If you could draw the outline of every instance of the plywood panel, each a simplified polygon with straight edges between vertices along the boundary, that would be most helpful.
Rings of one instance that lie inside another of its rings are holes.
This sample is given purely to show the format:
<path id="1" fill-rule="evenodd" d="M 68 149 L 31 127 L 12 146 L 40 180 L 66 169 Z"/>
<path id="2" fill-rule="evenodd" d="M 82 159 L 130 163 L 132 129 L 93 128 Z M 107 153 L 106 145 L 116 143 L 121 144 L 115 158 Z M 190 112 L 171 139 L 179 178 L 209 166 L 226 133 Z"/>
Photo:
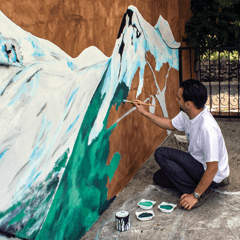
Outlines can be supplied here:
<path id="1" fill-rule="evenodd" d="M 167 135 L 166 131 L 157 127 L 137 112 L 132 105 L 123 101 L 137 98 L 158 105 L 148 110 L 160 116 L 173 117 L 180 111 L 175 99 L 178 88 L 178 52 L 171 48 L 181 41 L 184 30 L 183 26 L 190 16 L 190 1 L 139 1 L 119 1 L 31 0 L 14 1 L 10 0 L 2 0 L 0 4 L 0 35 L 1 109 L 2 117 L 0 121 L 2 129 L 0 141 L 0 185 L 1 197 L 0 208 L 1 228 L 4 232 L 24 238 L 49 239 L 75 239 L 82 236 L 91 226 L 110 203 L 112 198 L 122 190 Z M 131 4 L 138 8 L 131 7 L 126 11 Z"/>

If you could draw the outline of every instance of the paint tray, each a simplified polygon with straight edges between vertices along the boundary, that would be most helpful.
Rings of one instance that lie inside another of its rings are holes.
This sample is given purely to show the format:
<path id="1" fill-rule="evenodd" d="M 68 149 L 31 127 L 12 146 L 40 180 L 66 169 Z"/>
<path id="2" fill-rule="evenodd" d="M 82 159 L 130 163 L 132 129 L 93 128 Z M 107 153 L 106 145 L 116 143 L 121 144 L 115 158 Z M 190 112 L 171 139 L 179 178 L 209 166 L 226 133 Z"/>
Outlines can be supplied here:
<path id="1" fill-rule="evenodd" d="M 171 213 L 177 205 L 172 203 L 162 202 L 158 207 L 161 211 L 167 213 Z"/>
<path id="2" fill-rule="evenodd" d="M 143 221 L 151 220 L 155 215 L 153 211 L 151 210 L 145 210 L 147 211 L 143 211 L 135 212 L 136 216 L 138 220 Z"/>
<path id="3" fill-rule="evenodd" d="M 154 201 L 143 199 L 137 204 L 140 208 L 141 208 L 145 210 L 147 210 L 151 209 L 156 202 Z"/>

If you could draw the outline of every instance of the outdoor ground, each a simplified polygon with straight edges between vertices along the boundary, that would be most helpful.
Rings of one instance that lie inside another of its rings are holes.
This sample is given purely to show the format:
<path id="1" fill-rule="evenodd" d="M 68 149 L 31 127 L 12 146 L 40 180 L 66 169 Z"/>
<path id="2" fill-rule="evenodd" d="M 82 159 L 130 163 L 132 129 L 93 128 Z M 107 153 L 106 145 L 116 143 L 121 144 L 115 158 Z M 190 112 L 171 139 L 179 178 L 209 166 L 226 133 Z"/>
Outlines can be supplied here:
<path id="1" fill-rule="evenodd" d="M 239 174 L 240 168 L 240 119 L 217 119 L 223 134 L 229 155 L 230 173 L 231 184 L 226 187 L 222 187 L 210 193 L 209 197 L 201 207 L 193 210 L 187 211 L 179 207 L 179 198 L 174 194 L 162 188 L 158 188 L 154 183 L 152 179 L 152 175 L 158 168 L 153 155 L 151 156 L 127 186 L 116 198 L 107 210 L 103 213 L 99 219 L 84 236 L 82 240 L 106 240 L 110 239 L 121 240 L 149 239 L 153 240 L 162 239 L 175 240 L 202 239 L 206 240 L 235 239 L 240 239 L 240 178 Z M 155 216 L 152 220 L 146 221 L 140 221 L 135 217 L 135 212 L 140 210 L 137 204 L 142 198 L 157 201 L 153 208 Z M 115 222 L 115 213 L 120 210 L 126 210 L 130 213 L 131 225 L 131 229 L 125 232 L 120 232 L 116 231 Z M 178 204 L 177 208 L 171 213 L 162 213 L 157 207 L 162 201 L 174 203 Z M 177 148 L 173 134 L 183 134 L 175 130 L 160 146 L 164 146 Z"/>

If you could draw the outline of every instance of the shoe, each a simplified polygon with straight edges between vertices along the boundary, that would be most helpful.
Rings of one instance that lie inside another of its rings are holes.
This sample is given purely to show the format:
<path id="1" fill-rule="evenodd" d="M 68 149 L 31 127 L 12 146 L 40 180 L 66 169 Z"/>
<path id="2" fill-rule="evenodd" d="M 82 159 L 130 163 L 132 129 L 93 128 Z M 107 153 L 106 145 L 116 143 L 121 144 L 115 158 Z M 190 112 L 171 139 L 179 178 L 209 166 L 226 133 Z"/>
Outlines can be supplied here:
<path id="1" fill-rule="evenodd" d="M 226 186 L 230 184 L 230 178 L 228 177 L 224 178 L 218 185 L 219 186 Z"/>
<path id="2" fill-rule="evenodd" d="M 194 206 L 190 209 L 194 209 L 197 208 L 203 204 L 208 197 L 209 196 L 208 192 L 204 192 L 200 197 L 195 205 L 192 205 Z"/>

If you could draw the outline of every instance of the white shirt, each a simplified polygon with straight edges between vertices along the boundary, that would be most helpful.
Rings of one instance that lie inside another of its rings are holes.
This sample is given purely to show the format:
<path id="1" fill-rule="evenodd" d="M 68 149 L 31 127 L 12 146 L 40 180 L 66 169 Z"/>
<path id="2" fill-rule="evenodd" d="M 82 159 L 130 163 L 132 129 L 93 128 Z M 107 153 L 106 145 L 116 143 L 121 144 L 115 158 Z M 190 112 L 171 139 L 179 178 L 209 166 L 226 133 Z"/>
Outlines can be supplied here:
<path id="1" fill-rule="evenodd" d="M 221 182 L 225 177 L 229 176 L 230 169 L 228 163 L 228 156 L 224 140 L 219 126 L 214 118 L 205 106 L 203 111 L 198 114 L 194 119 L 190 120 L 187 114 L 181 111 L 177 116 L 172 119 L 172 123 L 174 127 L 180 131 L 185 131 L 189 144 L 188 152 L 198 161 L 203 164 L 204 169 L 205 171 L 207 167 L 206 163 L 209 162 L 218 161 L 218 171 L 214 177 L 213 181 L 217 183 Z"/>

